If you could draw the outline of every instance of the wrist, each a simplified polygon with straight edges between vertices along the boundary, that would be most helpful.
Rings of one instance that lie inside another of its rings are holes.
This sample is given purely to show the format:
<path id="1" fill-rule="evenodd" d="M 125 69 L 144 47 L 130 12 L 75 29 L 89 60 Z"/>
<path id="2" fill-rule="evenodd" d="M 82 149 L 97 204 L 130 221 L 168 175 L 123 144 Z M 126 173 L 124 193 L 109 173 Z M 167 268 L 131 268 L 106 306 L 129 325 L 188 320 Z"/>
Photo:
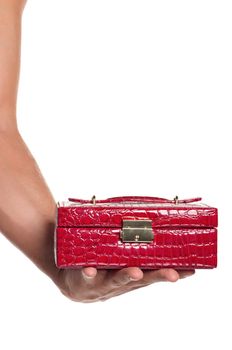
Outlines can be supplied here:
<path id="1" fill-rule="evenodd" d="M 33 251 L 30 257 L 30 259 L 34 262 L 36 266 L 56 283 L 58 277 L 59 271 L 55 263 L 54 246 L 54 242 L 55 222 L 53 221 L 46 221 L 48 222 L 44 224 L 44 228 L 42 233 L 39 233 L 40 236 L 43 237 L 43 241 L 36 251 Z M 26 253 L 27 255 L 27 252 L 23 252 Z"/>

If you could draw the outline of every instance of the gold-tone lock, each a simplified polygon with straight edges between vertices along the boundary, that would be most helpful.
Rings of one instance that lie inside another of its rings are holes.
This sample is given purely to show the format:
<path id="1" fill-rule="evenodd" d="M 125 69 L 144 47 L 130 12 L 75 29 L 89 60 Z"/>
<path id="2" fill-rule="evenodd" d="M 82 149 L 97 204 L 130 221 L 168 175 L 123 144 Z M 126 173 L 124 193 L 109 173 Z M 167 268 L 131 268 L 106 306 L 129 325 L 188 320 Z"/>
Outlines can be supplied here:
<path id="1" fill-rule="evenodd" d="M 152 230 L 152 220 L 144 220 L 140 219 L 136 220 L 129 220 L 125 219 L 124 221 L 123 219 L 123 225 L 120 236 L 123 242 L 149 242 L 153 241 L 154 238 L 154 234 Z"/>

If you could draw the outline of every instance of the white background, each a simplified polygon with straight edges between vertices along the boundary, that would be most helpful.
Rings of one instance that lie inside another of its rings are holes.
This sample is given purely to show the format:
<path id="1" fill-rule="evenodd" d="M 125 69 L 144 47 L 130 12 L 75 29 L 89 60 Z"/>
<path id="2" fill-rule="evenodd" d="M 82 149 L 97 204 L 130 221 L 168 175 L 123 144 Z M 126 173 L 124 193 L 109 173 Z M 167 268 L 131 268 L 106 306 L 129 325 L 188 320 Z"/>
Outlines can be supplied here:
<path id="1" fill-rule="evenodd" d="M 202 196 L 203 202 L 219 208 L 218 268 L 210 271 L 198 271 L 193 277 L 173 283 L 164 282 L 136 290 L 103 303 L 85 304 L 75 303 L 65 298 L 50 280 L 4 237 L 0 237 L 1 288 L 0 293 L 0 349 L 132 349 L 231 349 L 231 255 L 232 246 L 231 217 L 231 136 L 232 52 L 231 48 L 232 10 L 230 1 L 128 1 L 29 0 L 23 16 L 22 59 L 18 109 L 18 122 L 21 133 L 34 156 L 57 201 L 65 200 L 68 196 L 89 199 L 94 193 L 98 199 L 121 195 L 147 195 L 171 198 L 178 194 L 180 198 Z"/>

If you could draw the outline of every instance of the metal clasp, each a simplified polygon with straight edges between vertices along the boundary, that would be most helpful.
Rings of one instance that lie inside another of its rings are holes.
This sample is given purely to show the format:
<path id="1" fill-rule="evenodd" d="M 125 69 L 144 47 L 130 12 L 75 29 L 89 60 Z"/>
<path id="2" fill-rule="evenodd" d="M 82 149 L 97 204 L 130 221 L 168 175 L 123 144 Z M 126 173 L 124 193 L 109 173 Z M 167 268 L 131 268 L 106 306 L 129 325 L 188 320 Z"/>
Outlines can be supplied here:
<path id="1" fill-rule="evenodd" d="M 123 226 L 120 234 L 120 238 L 121 238 L 123 242 L 151 242 L 154 238 L 154 234 L 152 230 L 152 220 L 130 220 L 126 219 L 124 220 L 123 221 Z"/>
<path id="2" fill-rule="evenodd" d="M 174 200 L 175 204 L 178 204 L 179 199 L 178 196 L 175 196 L 173 200 Z"/>

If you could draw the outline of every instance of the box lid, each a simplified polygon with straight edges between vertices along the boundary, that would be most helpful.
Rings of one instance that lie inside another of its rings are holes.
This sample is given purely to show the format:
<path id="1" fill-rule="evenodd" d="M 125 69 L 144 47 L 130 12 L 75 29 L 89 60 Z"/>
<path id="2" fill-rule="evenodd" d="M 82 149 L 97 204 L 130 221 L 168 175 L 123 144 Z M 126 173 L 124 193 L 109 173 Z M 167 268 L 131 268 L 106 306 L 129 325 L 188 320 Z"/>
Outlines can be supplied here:
<path id="1" fill-rule="evenodd" d="M 57 226 L 62 227 L 122 227 L 122 222 L 127 219 L 132 220 L 147 219 L 152 220 L 152 227 L 191 227 L 217 227 L 218 223 L 218 213 L 217 208 L 201 203 L 149 203 L 141 202 L 119 203 L 115 202 L 97 203 L 93 204 L 89 203 L 77 203 L 69 201 L 57 202 Z"/>

